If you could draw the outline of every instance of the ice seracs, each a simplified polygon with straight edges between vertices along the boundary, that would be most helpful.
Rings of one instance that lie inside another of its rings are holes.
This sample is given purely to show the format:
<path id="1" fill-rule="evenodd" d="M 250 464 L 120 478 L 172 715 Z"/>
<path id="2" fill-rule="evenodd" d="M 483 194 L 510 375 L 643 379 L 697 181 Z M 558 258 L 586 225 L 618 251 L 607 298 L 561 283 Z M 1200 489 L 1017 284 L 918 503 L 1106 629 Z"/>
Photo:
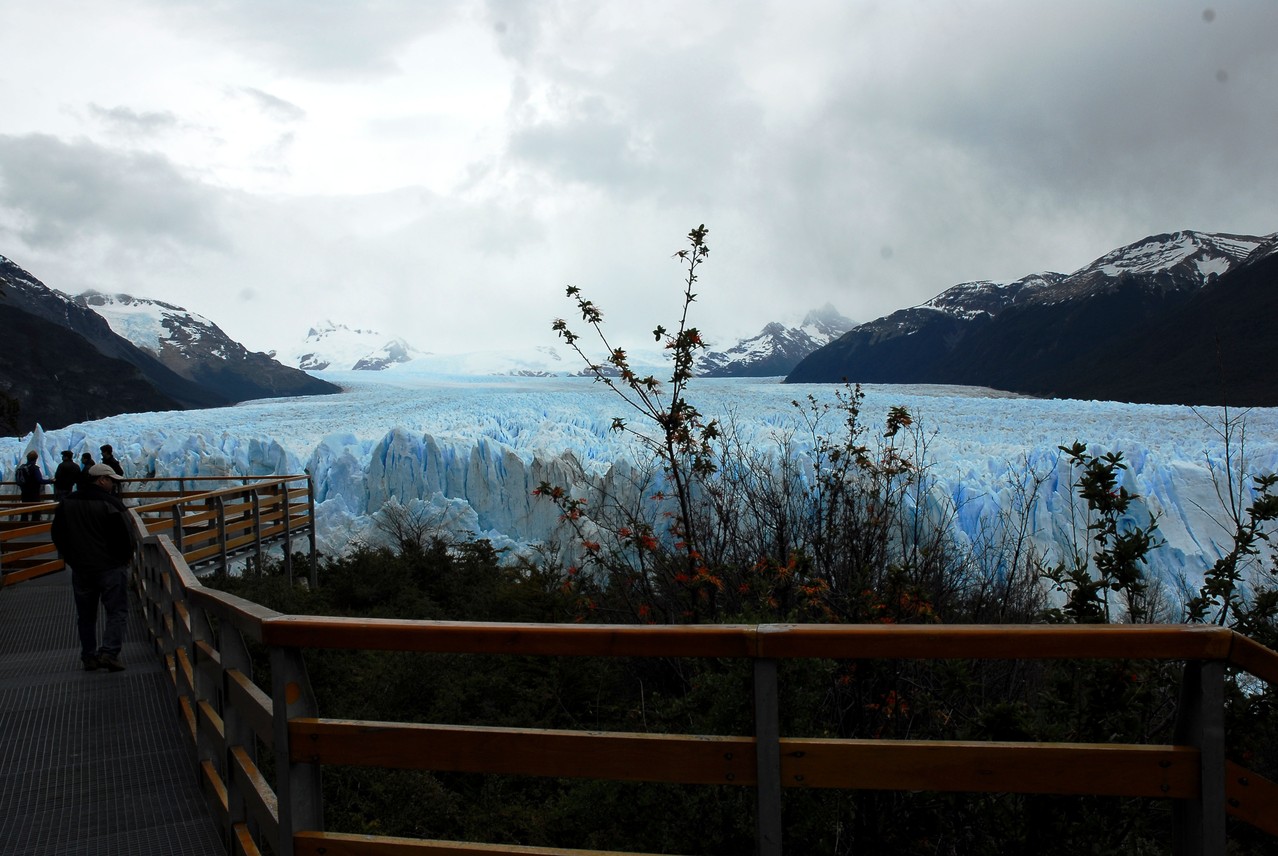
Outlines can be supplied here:
<path id="1" fill-rule="evenodd" d="M 9 472 L 32 447 L 52 462 L 64 448 L 82 452 L 111 441 L 130 475 L 258 475 L 309 472 L 314 481 L 321 550 L 332 555 L 380 538 L 376 515 L 393 502 L 438 522 L 457 537 L 487 537 L 499 547 L 517 549 L 571 537 L 558 530 L 559 511 L 531 494 L 542 481 L 571 486 L 591 502 L 637 485 L 633 467 L 643 460 L 635 444 L 612 429 L 612 418 L 625 412 L 602 385 L 580 377 L 438 377 L 405 365 L 383 372 L 325 373 L 346 390 L 341 395 L 248 402 L 229 409 L 126 415 L 0 441 L 0 464 Z M 1211 517 L 1217 505 L 1208 462 L 1224 460 L 1220 440 L 1189 408 L 1007 397 L 986 390 L 950 387 L 869 386 L 862 418 L 877 421 L 893 405 L 904 405 L 927 431 L 928 485 L 921 511 L 948 526 L 957 543 L 974 543 L 1005 525 L 1005 515 L 1018 513 L 1018 488 L 1032 471 L 1043 479 L 1028 516 L 1037 550 L 1064 556 L 1078 534 L 1070 472 L 1057 446 L 1079 439 L 1091 443 L 1092 452 L 1121 451 L 1125 457 L 1124 486 L 1143 496 L 1130 513 L 1141 523 L 1156 513 L 1163 545 L 1155 553 L 1153 573 L 1174 585 L 1182 574 L 1192 585 L 1219 554 L 1223 530 Z M 793 401 L 810 395 L 830 403 L 837 388 L 829 385 L 787 386 L 768 379 L 702 379 L 696 381 L 697 406 L 707 417 L 731 417 L 744 442 L 772 449 L 785 435 L 802 451 Z M 1249 472 L 1278 469 L 1278 409 L 1260 409 L 1248 413 Z"/>

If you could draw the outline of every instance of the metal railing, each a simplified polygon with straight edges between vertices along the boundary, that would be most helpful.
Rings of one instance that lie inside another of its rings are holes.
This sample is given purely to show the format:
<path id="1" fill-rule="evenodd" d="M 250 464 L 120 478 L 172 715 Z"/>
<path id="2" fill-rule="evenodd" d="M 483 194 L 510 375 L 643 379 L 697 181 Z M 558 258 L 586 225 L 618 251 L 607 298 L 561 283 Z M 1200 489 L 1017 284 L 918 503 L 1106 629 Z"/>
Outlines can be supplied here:
<path id="1" fill-rule="evenodd" d="M 500 624 L 285 615 L 200 584 L 168 536 L 148 535 L 140 553 L 139 578 L 154 642 L 168 662 L 207 791 L 234 853 L 254 854 L 263 842 L 276 854 L 572 854 L 584 851 L 353 835 L 325 830 L 320 784 L 321 768 L 332 764 L 392 768 L 748 787 L 757 793 L 757 853 L 773 856 L 782 853 L 782 791 L 787 788 L 816 788 L 1074 794 L 1172 799 L 1177 853 L 1210 856 L 1225 853 L 1227 813 L 1278 836 L 1278 785 L 1225 760 L 1224 695 L 1225 667 L 1235 667 L 1271 684 L 1278 682 L 1278 654 L 1228 629 L 1199 626 L 1009 626 L 807 625 L 633 626 Z M 777 662 L 796 658 L 847 659 L 1149 660 L 1185 662 L 1175 741 L 1172 745 L 867 740 L 795 738 L 781 735 Z M 557 657 L 660 657 L 749 659 L 753 668 L 754 733 L 747 737 L 502 728 L 325 719 L 320 716 L 302 653 L 309 648 Z M 269 651 L 270 688 L 255 685 L 246 639 Z M 258 767 L 258 745 L 273 754 L 273 785 Z"/>

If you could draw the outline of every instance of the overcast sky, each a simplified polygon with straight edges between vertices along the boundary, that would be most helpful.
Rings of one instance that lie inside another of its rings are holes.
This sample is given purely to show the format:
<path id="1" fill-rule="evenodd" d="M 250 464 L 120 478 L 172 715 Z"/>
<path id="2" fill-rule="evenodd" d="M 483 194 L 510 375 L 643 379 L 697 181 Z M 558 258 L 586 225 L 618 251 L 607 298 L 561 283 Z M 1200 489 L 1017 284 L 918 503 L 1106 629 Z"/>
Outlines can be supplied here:
<path id="1" fill-rule="evenodd" d="M 1278 229 L 1278 2 L 947 0 L 779 0 L 428 2 L 424 0 L 0 0 L 0 251 L 57 290 L 124 292 L 173 302 L 209 318 L 251 349 L 287 351 L 324 318 L 401 337 L 425 351 L 450 352 L 556 343 L 550 322 L 571 312 L 563 286 L 575 283 L 600 304 L 623 345 L 649 347 L 651 327 L 676 319 L 680 269 L 671 258 L 692 226 L 707 224 L 711 251 L 692 319 L 713 342 L 753 333 L 770 320 L 793 322 L 825 301 L 859 322 L 917 303 L 960 281 L 1077 269 L 1114 247 L 1180 228 L 1265 235 Z"/>

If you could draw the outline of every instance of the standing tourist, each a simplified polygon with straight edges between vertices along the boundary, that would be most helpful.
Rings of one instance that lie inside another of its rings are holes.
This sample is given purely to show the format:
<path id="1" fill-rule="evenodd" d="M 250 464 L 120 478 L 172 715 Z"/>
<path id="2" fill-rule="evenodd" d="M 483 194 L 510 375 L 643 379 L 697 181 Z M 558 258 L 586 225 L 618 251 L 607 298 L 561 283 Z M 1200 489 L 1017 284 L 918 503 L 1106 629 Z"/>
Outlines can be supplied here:
<path id="1" fill-rule="evenodd" d="M 25 464 L 18 467 L 15 474 L 15 479 L 19 487 L 21 502 L 26 503 L 35 503 L 40 502 L 44 485 L 51 482 L 46 478 L 38 462 L 39 454 L 36 450 L 30 450 L 27 454 Z M 38 521 L 41 516 L 39 512 L 26 512 L 21 515 L 21 521 L 33 520 Z"/>
<path id="2" fill-rule="evenodd" d="M 55 500 L 61 501 L 66 498 L 75 488 L 81 476 L 81 468 L 74 462 L 72 450 L 65 450 L 61 453 L 62 459 L 55 471 L 53 480 Z"/>
<path id="3" fill-rule="evenodd" d="M 109 444 L 105 444 L 100 447 L 101 457 L 101 462 L 106 465 L 110 466 L 118 475 L 124 476 L 124 470 L 122 464 L 115 457 L 113 453 L 113 447 Z"/>
<path id="4" fill-rule="evenodd" d="M 77 483 L 77 489 L 88 481 L 88 470 L 96 464 L 90 452 L 83 452 L 80 457 L 80 462 L 81 474 Z"/>
<path id="5" fill-rule="evenodd" d="M 134 543 L 124 504 L 114 493 L 121 477 L 107 464 L 94 464 L 87 472 L 87 478 L 76 491 L 58 506 L 51 529 L 52 538 L 63 560 L 71 569 L 83 668 L 88 671 L 104 668 L 114 672 L 126 668 L 120 658 L 128 610 L 127 584 Z M 98 646 L 96 627 L 100 603 L 107 617 L 101 642 Z"/>

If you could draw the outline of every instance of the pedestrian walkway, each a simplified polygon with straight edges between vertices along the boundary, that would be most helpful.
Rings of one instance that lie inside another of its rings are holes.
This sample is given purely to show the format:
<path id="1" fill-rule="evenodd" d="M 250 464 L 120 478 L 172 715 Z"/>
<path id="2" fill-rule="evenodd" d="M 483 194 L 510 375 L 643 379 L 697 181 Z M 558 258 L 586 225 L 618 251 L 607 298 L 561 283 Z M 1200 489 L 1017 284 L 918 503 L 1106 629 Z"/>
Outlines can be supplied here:
<path id="1" fill-rule="evenodd" d="M 87 856 L 170 854 L 223 856 L 226 852 L 201 794 L 189 740 L 183 736 L 172 684 L 150 643 L 135 601 L 131 602 L 129 624 L 121 657 L 127 668 L 124 672 L 82 671 L 68 571 L 60 572 L 0 589 L 0 853 L 9 856 L 72 854 Z"/>

